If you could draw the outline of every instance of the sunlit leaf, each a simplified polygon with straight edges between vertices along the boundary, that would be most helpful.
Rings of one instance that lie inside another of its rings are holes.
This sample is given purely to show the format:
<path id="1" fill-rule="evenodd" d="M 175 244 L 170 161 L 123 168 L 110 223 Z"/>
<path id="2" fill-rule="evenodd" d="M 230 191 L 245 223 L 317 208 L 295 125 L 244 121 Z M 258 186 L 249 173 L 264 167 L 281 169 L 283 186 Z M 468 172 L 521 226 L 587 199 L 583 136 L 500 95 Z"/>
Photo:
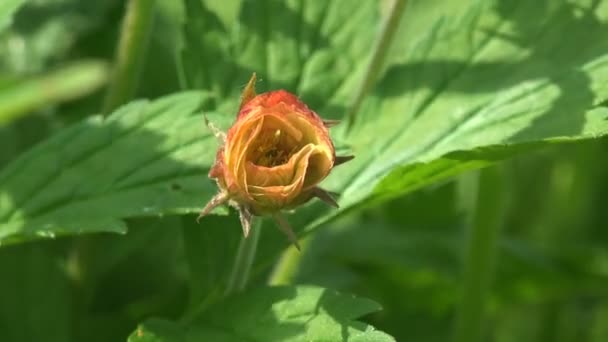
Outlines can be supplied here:
<path id="1" fill-rule="evenodd" d="M 190 340 L 197 341 L 283 341 L 287 342 L 304 341 L 395 341 L 392 337 L 375 329 L 371 326 L 355 320 L 361 316 L 379 310 L 379 306 L 372 301 L 341 294 L 323 288 L 303 286 L 297 287 L 276 287 L 256 289 L 220 302 L 186 323 L 178 323 L 157 319 L 151 319 L 140 325 L 128 340 L 132 342 L 166 342 Z"/>
<path id="2" fill-rule="evenodd" d="M 106 119 L 97 116 L 65 130 L 26 153 L 3 169 L 0 175 L 0 241 L 9 242 L 37 236 L 42 237 L 98 231 L 124 232 L 125 227 L 120 218 L 132 216 L 145 216 L 196 211 L 205 195 L 213 192 L 214 185 L 206 179 L 206 171 L 215 153 L 217 142 L 204 125 L 201 114 L 196 115 L 205 97 L 199 93 L 184 93 L 152 102 L 137 101 L 118 110 Z M 219 123 L 223 118 L 210 114 Z"/>
<path id="3" fill-rule="evenodd" d="M 351 92 L 360 80 L 366 64 L 379 19 L 379 8 L 377 2 L 372 1 L 356 2 L 347 0 L 325 1 L 277 1 L 273 0 L 255 1 L 242 1 L 240 7 L 232 6 L 221 11 L 214 1 L 186 0 L 187 19 L 184 31 L 185 49 L 182 54 L 184 73 L 188 86 L 212 91 L 219 97 L 218 106 L 234 111 L 238 96 L 252 72 L 256 72 L 260 81 L 258 85 L 259 90 L 268 90 L 284 88 L 302 97 L 305 102 L 325 117 L 340 117 L 351 98 Z"/>
<path id="4" fill-rule="evenodd" d="M 475 2 L 465 15 L 459 18 L 444 18 L 429 24 L 428 31 L 411 37 L 412 43 L 401 51 L 404 62 L 390 66 L 377 88 L 363 106 L 354 129 L 346 138 L 356 156 L 354 161 L 338 169 L 325 185 L 342 194 L 340 205 L 346 210 L 379 198 L 389 199 L 464 171 L 489 165 L 523 151 L 553 144 L 601 137 L 608 132 L 608 109 L 598 104 L 608 96 L 608 41 L 606 33 L 608 8 L 604 2 L 593 8 L 584 4 L 576 5 L 550 1 L 546 7 L 522 1 Z M 581 36 L 590 37 L 599 43 L 590 45 L 582 43 Z M 308 227 L 313 227 L 330 218 L 325 216 Z M 559 26 L 560 30 L 550 29 Z"/>

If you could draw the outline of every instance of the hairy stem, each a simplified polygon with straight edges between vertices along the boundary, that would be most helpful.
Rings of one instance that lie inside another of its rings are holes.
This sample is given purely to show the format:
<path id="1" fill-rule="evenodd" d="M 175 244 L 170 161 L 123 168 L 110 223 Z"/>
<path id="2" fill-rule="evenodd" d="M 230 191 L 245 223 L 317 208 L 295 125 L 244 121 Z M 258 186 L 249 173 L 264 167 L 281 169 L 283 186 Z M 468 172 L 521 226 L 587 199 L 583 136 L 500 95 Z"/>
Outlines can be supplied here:
<path id="1" fill-rule="evenodd" d="M 505 206 L 501 169 L 501 165 L 481 170 L 476 184 L 471 184 L 467 196 L 476 192 L 476 196 L 470 197 L 470 208 L 471 216 L 464 258 L 461 299 L 457 312 L 454 335 L 454 342 L 478 342 L 482 340 L 487 295 L 494 270 L 494 262 L 500 230 L 502 226 Z"/>
<path id="2" fill-rule="evenodd" d="M 248 237 L 242 237 L 240 242 L 235 260 L 229 280 L 226 290 L 226 296 L 243 290 L 247 283 L 256 252 L 259 239 L 261 234 L 262 222 L 260 218 L 255 219 Z"/>
<path id="3" fill-rule="evenodd" d="M 130 0 L 127 4 L 125 16 L 123 20 L 119 41 L 117 47 L 112 74 L 103 107 L 103 113 L 107 114 L 119 106 L 131 99 L 137 87 L 146 51 L 149 33 L 153 18 L 154 10 L 155 0 Z"/>
<path id="4" fill-rule="evenodd" d="M 353 95 L 353 100 L 346 115 L 347 125 L 347 132 L 355 125 L 356 115 L 365 97 L 374 85 L 382 69 L 386 55 L 391 45 L 394 36 L 404 12 L 407 0 L 394 0 L 381 32 L 372 51 L 372 56 L 369 64 L 366 69 L 363 80 Z"/>

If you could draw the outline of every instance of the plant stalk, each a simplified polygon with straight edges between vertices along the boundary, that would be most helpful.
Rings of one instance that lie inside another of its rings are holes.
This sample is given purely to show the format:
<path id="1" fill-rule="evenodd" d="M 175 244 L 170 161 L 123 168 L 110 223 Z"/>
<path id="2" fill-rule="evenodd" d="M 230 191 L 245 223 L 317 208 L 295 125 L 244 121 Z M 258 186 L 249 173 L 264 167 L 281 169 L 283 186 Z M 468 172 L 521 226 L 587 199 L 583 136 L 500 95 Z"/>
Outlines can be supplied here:
<path id="1" fill-rule="evenodd" d="M 233 293 L 242 291 L 246 286 L 255 256 L 262 229 L 262 218 L 256 218 L 252 226 L 248 237 L 242 237 L 240 242 L 235 260 L 225 293 L 227 296 L 233 294 Z"/>
<path id="2" fill-rule="evenodd" d="M 150 28 L 152 24 L 154 14 L 155 0 L 129 0 L 127 4 L 125 16 L 123 20 L 119 41 L 117 47 L 111 79 L 106 95 L 103 106 L 103 114 L 107 114 L 128 101 L 132 98 L 137 87 L 147 48 Z"/>
<path id="3" fill-rule="evenodd" d="M 299 241 L 301 250 L 298 250 L 295 246 L 291 245 L 283 252 L 272 273 L 269 278 L 268 283 L 271 286 L 292 284 L 298 272 L 300 264 L 305 253 L 313 236 L 309 235 Z"/>
<path id="4" fill-rule="evenodd" d="M 404 12 L 407 0 L 393 0 L 392 6 L 389 10 L 389 13 L 381 32 L 372 51 L 372 56 L 369 64 L 365 71 L 363 80 L 353 95 L 353 100 L 345 117 L 347 122 L 347 131 L 351 130 L 355 123 L 357 114 L 364 99 L 375 84 L 381 71 L 388 51 L 390 47 Z"/>
<path id="5" fill-rule="evenodd" d="M 474 201 L 470 201 L 471 217 L 464 258 L 461 299 L 457 312 L 454 334 L 454 342 L 478 342 L 482 340 L 487 295 L 494 272 L 494 266 L 500 229 L 503 224 L 505 205 L 501 165 L 481 170 L 478 177 L 478 182 L 468 189 L 477 187 L 477 196 L 473 197 Z"/>

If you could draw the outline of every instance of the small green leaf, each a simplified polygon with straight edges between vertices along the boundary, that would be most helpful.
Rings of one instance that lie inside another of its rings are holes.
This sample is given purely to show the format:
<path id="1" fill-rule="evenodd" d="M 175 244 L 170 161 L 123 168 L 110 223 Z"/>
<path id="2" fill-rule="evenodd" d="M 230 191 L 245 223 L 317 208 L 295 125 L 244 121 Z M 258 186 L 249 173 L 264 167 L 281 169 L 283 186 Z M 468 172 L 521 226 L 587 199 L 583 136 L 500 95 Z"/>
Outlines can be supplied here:
<path id="1" fill-rule="evenodd" d="M 208 309 L 189 322 L 178 323 L 157 319 L 151 319 L 141 324 L 129 338 L 129 342 L 144 342 L 153 341 L 158 342 L 187 341 L 283 341 L 287 342 L 306 341 L 395 341 L 392 337 L 364 323 L 355 320 L 359 317 L 381 309 L 375 302 L 342 294 L 326 289 L 308 286 L 278 287 L 260 288 L 227 299 Z"/>
<path id="2" fill-rule="evenodd" d="M 214 159 L 217 142 L 206 127 L 198 110 L 206 96 L 199 93 L 184 93 L 149 102 L 138 101 L 122 107 L 105 120 L 97 116 L 64 130 L 21 156 L 3 169 L 0 175 L 0 242 L 15 242 L 34 237 L 53 237 L 57 235 L 101 231 L 125 232 L 125 226 L 121 219 L 126 217 L 158 215 L 196 211 L 203 202 L 215 192 L 215 186 L 206 178 L 206 171 Z M 228 118 L 209 113 L 214 122 L 220 123 Z"/>

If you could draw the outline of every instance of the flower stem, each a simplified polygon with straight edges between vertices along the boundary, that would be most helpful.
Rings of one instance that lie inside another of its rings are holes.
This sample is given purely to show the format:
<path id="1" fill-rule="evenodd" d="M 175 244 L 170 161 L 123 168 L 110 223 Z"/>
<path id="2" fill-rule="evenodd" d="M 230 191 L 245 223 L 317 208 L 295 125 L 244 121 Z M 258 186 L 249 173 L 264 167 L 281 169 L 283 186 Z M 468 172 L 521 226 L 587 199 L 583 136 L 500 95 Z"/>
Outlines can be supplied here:
<path id="1" fill-rule="evenodd" d="M 500 230 L 503 224 L 505 204 L 501 166 L 490 168 L 481 170 L 476 183 L 469 184 L 466 196 L 470 196 L 472 192 L 476 192 L 476 196 L 469 197 L 471 217 L 464 258 L 461 299 L 457 312 L 454 335 L 454 342 L 477 342 L 482 341 L 485 305 L 490 284 L 494 271 L 494 262 Z"/>
<path id="2" fill-rule="evenodd" d="M 248 237 L 242 237 L 240 242 L 235 260 L 225 294 L 228 295 L 242 291 L 245 287 L 247 283 L 256 252 L 259 239 L 261 234 L 262 220 L 259 218 L 255 220 Z"/>
<path id="3" fill-rule="evenodd" d="M 119 41 L 117 47 L 115 58 L 115 63 L 103 107 L 103 112 L 105 115 L 132 98 L 137 86 L 146 51 L 149 33 L 152 22 L 154 11 L 155 0 L 130 0 L 127 4 L 125 16 L 123 20 Z"/>
<path id="4" fill-rule="evenodd" d="M 389 10 L 389 13 L 381 32 L 372 52 L 372 56 L 369 64 L 366 69 L 363 80 L 353 95 L 353 100 L 346 115 L 347 125 L 347 132 L 355 125 L 356 114 L 359 110 L 364 98 L 369 92 L 374 85 L 383 66 L 386 56 L 403 15 L 407 0 L 393 0 L 392 6 Z"/>
<path id="5" fill-rule="evenodd" d="M 293 245 L 289 246 L 282 254 L 269 278 L 268 283 L 270 285 L 285 285 L 293 283 L 299 269 L 299 266 L 306 250 L 312 237 L 309 235 L 300 240 L 300 251 Z"/>

